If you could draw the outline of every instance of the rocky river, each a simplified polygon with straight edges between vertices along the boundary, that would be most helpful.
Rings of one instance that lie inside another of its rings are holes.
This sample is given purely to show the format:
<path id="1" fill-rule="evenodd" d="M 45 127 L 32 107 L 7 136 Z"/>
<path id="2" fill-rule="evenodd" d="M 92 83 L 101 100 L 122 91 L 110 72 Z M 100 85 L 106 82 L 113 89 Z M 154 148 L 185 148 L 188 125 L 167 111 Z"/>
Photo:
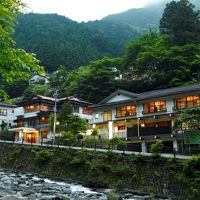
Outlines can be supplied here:
<path id="1" fill-rule="evenodd" d="M 0 199 L 5 200 L 59 200 L 63 199 L 63 200 L 67 199 L 74 200 L 107 200 L 107 194 L 113 190 L 107 189 L 91 189 L 78 184 L 73 183 L 69 183 L 65 181 L 57 180 L 50 179 L 42 176 L 36 176 L 32 174 L 26 173 L 16 172 L 5 170 L 0 170 Z M 152 199 L 148 196 L 141 196 L 135 195 L 131 193 L 127 193 L 123 194 L 118 194 L 118 200 L 149 200 Z"/>

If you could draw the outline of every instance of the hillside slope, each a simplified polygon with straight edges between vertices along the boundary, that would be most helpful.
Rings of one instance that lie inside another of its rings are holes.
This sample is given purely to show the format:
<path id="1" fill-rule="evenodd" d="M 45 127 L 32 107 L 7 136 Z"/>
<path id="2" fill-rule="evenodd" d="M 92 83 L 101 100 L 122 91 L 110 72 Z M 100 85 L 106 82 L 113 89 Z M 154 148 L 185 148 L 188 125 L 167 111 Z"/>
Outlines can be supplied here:
<path id="1" fill-rule="evenodd" d="M 92 30 L 83 25 L 73 21 L 65 17 L 54 14 L 25 14 L 17 17 L 18 24 L 16 25 L 15 30 L 13 37 L 16 42 L 16 48 L 24 48 L 27 52 L 36 53 L 37 58 L 41 60 L 41 64 L 45 67 L 47 71 L 53 71 L 57 69 L 59 65 L 66 65 L 68 70 L 75 68 L 79 66 L 88 64 L 90 61 L 99 59 L 105 56 L 113 57 L 122 56 L 126 48 L 119 43 L 119 42 L 109 37 L 105 36 L 101 33 L 95 30 Z"/>

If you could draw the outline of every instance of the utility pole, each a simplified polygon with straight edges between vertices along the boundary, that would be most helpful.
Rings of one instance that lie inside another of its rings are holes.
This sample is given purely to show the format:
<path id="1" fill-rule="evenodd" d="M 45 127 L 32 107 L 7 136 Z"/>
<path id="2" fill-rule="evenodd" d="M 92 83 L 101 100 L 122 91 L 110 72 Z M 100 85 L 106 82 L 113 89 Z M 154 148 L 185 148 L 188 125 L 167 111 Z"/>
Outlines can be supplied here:
<path id="1" fill-rule="evenodd" d="M 54 94 L 53 95 L 53 96 L 55 100 L 54 113 L 54 117 L 53 130 L 53 147 L 55 143 L 55 138 L 56 124 L 56 119 L 57 105 L 57 98 L 58 96 L 57 89 Z"/>

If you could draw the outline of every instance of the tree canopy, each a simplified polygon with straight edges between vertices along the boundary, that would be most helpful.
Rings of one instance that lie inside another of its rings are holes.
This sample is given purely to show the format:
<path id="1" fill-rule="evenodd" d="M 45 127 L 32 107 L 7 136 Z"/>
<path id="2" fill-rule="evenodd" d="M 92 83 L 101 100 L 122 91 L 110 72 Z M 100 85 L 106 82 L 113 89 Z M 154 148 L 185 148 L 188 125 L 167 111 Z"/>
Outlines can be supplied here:
<path id="1" fill-rule="evenodd" d="M 200 29 L 200 10 L 196 11 L 195 12 L 194 7 L 196 7 L 187 0 L 181 0 L 179 1 L 172 1 L 166 5 L 166 7 L 164 10 L 164 12 L 160 21 L 160 26 L 159 26 L 161 34 L 167 34 L 172 35 L 174 43 L 178 45 L 184 45 L 188 43 L 199 43 L 200 39 L 200 33 L 199 35 Z"/>
<path id="2" fill-rule="evenodd" d="M 179 117 L 174 120 L 174 129 L 177 130 L 195 130 L 200 129 L 200 107 L 191 107 L 193 108 L 188 108 L 185 110 L 183 112 Z"/>
<path id="3" fill-rule="evenodd" d="M 0 78 L 6 82 L 12 82 L 15 77 L 26 77 L 30 75 L 30 71 L 38 70 L 37 71 L 42 73 L 43 69 L 43 68 L 39 66 L 39 61 L 36 59 L 34 54 L 27 54 L 24 50 L 20 49 L 14 49 L 13 47 L 15 44 L 10 35 L 13 33 L 16 20 L 15 21 L 15 16 L 21 12 L 24 6 L 24 4 L 19 0 L 2 0 L 0 3 L 0 58 Z M 2 96 L 6 97 L 6 94 L 4 90 L 3 91 L 3 87 L 1 84 L 0 92 L 0 96 Z"/>

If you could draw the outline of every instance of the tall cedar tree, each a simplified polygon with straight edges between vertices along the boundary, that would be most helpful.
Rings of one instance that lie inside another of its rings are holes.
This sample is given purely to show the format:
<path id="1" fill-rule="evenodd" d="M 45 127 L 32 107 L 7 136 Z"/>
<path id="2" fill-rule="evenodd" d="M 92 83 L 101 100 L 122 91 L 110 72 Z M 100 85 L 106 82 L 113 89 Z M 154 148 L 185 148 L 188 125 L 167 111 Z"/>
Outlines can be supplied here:
<path id="1" fill-rule="evenodd" d="M 174 44 L 179 45 L 184 45 L 188 43 L 199 43 L 200 39 L 200 11 L 194 11 L 194 5 L 192 4 L 187 0 L 181 0 L 177 2 L 173 1 L 167 4 L 161 19 L 160 21 L 160 25 L 159 27 L 161 34 L 165 34 L 172 35 Z"/>

